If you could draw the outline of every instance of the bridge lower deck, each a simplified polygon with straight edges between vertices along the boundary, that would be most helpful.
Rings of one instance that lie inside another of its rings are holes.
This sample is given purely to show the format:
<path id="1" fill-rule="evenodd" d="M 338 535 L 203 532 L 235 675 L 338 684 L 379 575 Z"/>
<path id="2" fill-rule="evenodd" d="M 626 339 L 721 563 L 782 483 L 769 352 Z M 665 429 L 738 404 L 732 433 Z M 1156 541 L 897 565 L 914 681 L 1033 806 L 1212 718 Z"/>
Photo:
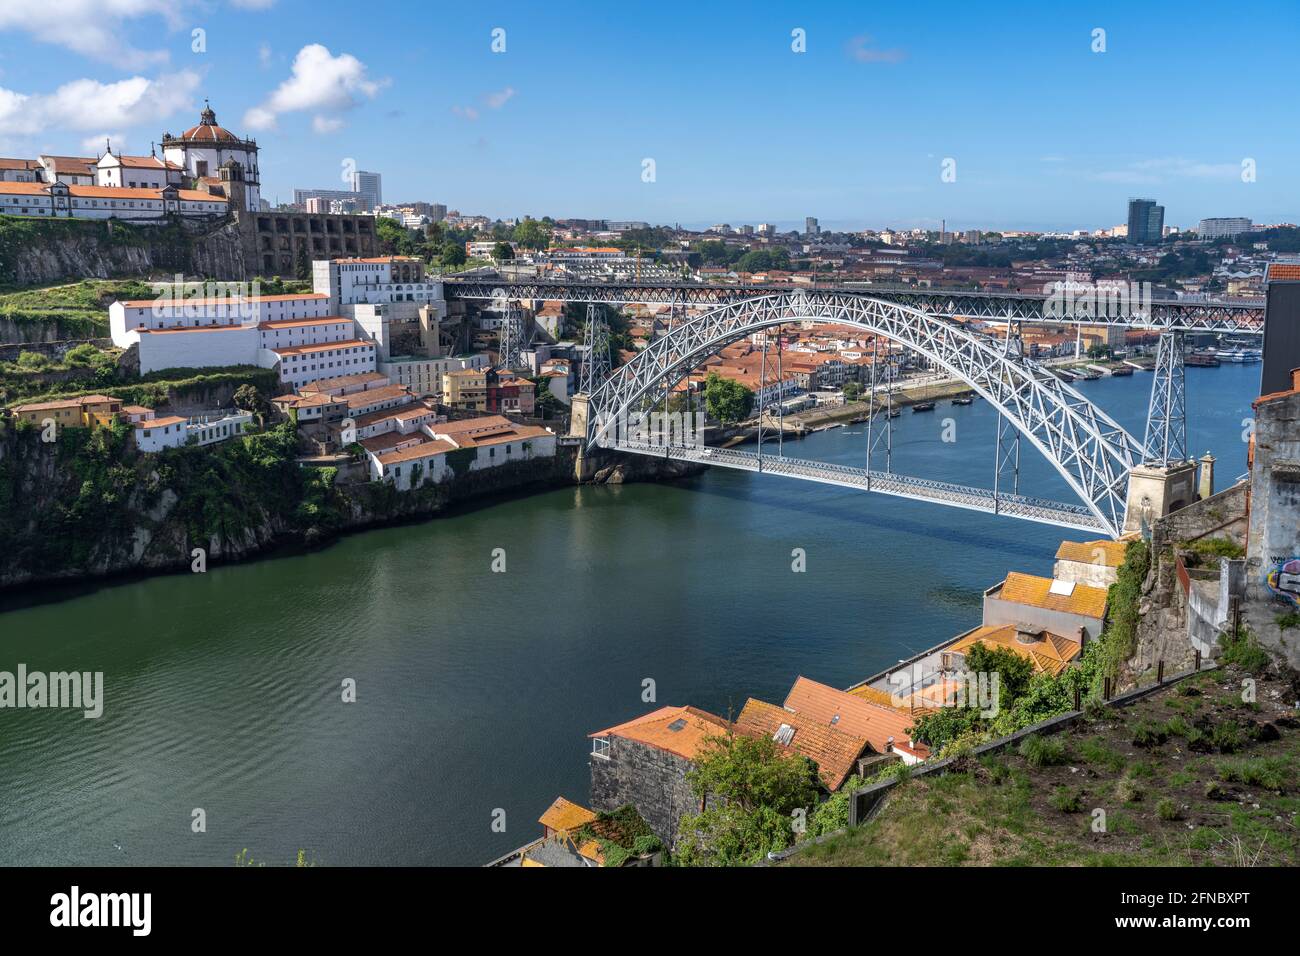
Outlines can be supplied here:
<path id="1" fill-rule="evenodd" d="M 697 446 L 660 445 L 620 441 L 603 446 L 613 450 L 812 481 L 842 487 L 923 501 L 1075 529 L 1108 536 L 1110 532 L 1100 520 L 1084 506 L 919 478 L 849 466 L 732 449 Z"/>

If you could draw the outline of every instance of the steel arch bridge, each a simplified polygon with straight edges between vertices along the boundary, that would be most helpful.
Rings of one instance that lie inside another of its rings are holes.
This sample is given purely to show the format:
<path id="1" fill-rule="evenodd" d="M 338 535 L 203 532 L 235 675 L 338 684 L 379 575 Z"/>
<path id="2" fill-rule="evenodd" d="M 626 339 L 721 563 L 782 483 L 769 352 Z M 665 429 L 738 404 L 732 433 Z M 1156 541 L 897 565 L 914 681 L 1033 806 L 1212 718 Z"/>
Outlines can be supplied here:
<path id="1" fill-rule="evenodd" d="M 1099 532 L 1118 538 L 1124 526 L 1129 471 L 1144 460 L 1144 448 L 1120 425 L 1041 364 L 1007 352 L 1000 344 L 951 320 L 899 304 L 852 294 L 800 290 L 729 302 L 676 326 L 619 369 L 588 397 L 585 430 L 585 444 L 638 453 L 688 459 L 745 470 L 764 471 Z M 889 339 L 923 355 L 969 385 L 1046 458 L 1080 499 L 1078 506 L 878 472 L 768 456 L 740 452 L 643 444 L 610 437 L 610 430 L 649 403 L 653 406 L 706 357 L 753 332 L 797 321 L 822 321 L 852 326 Z"/>

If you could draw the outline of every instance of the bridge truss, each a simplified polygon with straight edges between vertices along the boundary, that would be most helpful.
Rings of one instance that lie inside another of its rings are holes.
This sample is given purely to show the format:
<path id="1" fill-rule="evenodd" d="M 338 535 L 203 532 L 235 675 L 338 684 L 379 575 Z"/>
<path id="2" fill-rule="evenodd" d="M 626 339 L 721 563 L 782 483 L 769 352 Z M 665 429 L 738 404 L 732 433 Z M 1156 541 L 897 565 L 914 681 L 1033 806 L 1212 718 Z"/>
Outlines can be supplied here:
<path id="1" fill-rule="evenodd" d="M 1264 326 L 1263 304 L 1156 299 L 1097 292 L 1095 299 L 1088 296 L 941 290 L 879 284 L 862 284 L 853 286 L 835 285 L 807 289 L 811 293 L 861 298 L 887 302 L 927 314 L 998 320 L 1241 334 L 1261 334 Z M 498 277 L 443 278 L 444 295 L 449 299 L 533 299 L 614 304 L 672 304 L 698 308 L 792 292 L 789 285 L 725 285 L 686 281 L 554 280 L 504 280 Z"/>
<path id="2" fill-rule="evenodd" d="M 892 302 L 851 293 L 798 290 L 725 303 L 671 329 L 613 374 L 588 396 L 587 443 L 644 454 L 697 455 L 713 464 L 786 474 L 1090 530 L 1118 538 L 1124 525 L 1128 472 L 1145 457 L 1145 449 L 1116 422 L 1039 363 L 1024 358 L 991 339 L 956 322 Z M 1011 427 L 1042 454 L 1077 495 L 1082 507 L 1021 497 L 1017 488 L 1008 494 L 874 472 L 868 467 L 851 476 L 835 471 L 840 467 L 762 455 L 761 441 L 752 468 L 741 452 L 722 456 L 717 449 L 673 449 L 624 440 L 618 428 L 633 415 L 664 402 L 674 386 L 702 361 L 728 344 L 765 329 L 799 321 L 821 321 L 852 326 L 889 339 L 925 357 L 964 382 L 995 407 Z"/>

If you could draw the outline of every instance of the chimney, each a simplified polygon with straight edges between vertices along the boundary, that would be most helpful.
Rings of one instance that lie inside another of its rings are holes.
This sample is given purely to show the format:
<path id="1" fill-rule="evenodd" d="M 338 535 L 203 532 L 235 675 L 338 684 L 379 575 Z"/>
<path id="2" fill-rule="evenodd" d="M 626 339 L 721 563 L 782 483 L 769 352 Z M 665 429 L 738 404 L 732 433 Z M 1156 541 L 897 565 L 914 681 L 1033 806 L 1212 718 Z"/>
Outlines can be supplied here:
<path id="1" fill-rule="evenodd" d="M 1212 496 L 1214 492 L 1214 466 L 1216 459 L 1208 450 L 1200 460 L 1200 468 L 1198 496 L 1202 500 Z"/>
<path id="2" fill-rule="evenodd" d="M 1080 626 L 1078 629 L 1078 642 L 1080 646 L 1080 656 L 1088 641 L 1088 634 L 1085 626 Z"/>

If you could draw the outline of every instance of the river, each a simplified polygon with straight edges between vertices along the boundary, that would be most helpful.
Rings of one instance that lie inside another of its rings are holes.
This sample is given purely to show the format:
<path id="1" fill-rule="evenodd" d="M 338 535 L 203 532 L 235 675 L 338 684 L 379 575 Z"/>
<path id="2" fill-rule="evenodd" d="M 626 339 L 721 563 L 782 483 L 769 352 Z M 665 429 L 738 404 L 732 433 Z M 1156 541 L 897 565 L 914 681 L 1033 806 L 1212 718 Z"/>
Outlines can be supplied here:
<path id="1" fill-rule="evenodd" d="M 842 687 L 979 622 L 981 593 L 1011 569 L 1048 574 L 1058 541 L 1077 532 L 786 479 L 717 470 L 681 483 L 571 488 L 491 503 L 432 521 L 353 535 L 323 550 L 183 575 L 42 590 L 0 603 L 0 671 L 103 671 L 106 703 L 98 720 L 67 710 L 0 710 L 0 864 L 230 864 L 240 850 L 269 863 L 290 863 L 299 848 L 320 864 L 480 864 L 537 836 L 537 818 L 557 794 L 587 801 L 587 734 L 644 712 L 643 681 L 653 680 L 657 705 L 690 703 L 723 715 L 738 712 L 749 695 L 780 703 L 797 674 Z M 956 408 L 944 400 L 933 413 L 904 412 L 895 422 L 894 469 L 905 473 L 989 486 L 995 415 L 984 402 Z M 1259 365 L 1188 369 L 1190 451 L 1215 453 L 1220 489 L 1246 470 L 1242 424 L 1259 389 Z M 1079 388 L 1140 438 L 1151 374 L 1081 383 Z M 851 425 L 787 443 L 788 455 L 861 464 L 865 459 L 865 426 Z M 1022 491 L 1069 501 L 1068 488 L 1026 442 L 1022 454 Z M 806 551 L 806 573 L 791 572 L 794 548 Z M 504 549 L 506 571 L 491 573 L 494 549 Z M 356 681 L 356 702 L 343 703 L 341 684 Z M 491 828 L 497 809 L 505 810 L 506 832 Z M 202 809 L 206 832 L 194 832 L 195 809 Z"/>

